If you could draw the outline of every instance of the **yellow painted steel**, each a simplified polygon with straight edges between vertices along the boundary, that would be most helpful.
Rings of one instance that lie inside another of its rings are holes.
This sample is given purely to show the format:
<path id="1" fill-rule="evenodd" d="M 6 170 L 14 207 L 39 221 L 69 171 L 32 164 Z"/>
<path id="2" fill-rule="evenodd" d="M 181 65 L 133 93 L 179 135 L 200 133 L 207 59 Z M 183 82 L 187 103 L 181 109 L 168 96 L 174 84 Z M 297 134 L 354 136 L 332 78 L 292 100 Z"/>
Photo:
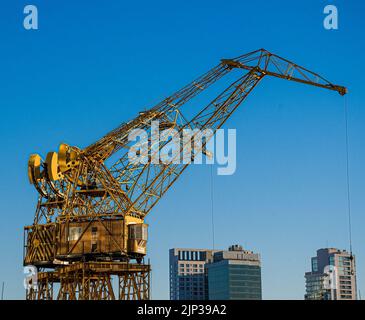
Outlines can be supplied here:
<path id="1" fill-rule="evenodd" d="M 48 178 L 53 181 L 59 180 L 59 179 L 63 177 L 62 173 L 59 170 L 58 154 L 55 152 L 49 152 L 46 157 L 47 169 Z"/>
<path id="2" fill-rule="evenodd" d="M 31 184 L 35 184 L 37 180 L 39 180 L 41 177 L 41 157 L 37 154 L 32 154 L 29 159 L 28 164 L 28 177 L 29 181 Z"/>

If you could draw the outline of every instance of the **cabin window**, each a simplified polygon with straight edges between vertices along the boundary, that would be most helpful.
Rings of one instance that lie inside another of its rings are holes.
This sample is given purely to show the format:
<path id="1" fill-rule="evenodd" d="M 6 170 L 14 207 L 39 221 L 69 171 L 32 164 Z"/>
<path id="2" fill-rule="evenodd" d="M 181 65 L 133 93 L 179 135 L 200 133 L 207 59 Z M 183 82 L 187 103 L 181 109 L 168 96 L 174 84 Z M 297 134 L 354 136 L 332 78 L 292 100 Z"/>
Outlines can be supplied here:
<path id="1" fill-rule="evenodd" d="M 91 230 L 91 237 L 92 241 L 96 241 L 98 236 L 97 231 L 97 227 L 92 227 Z"/>
<path id="2" fill-rule="evenodd" d="M 77 241 L 80 237 L 82 232 L 82 228 L 80 227 L 70 227 L 69 230 L 68 241 Z"/>
<path id="3" fill-rule="evenodd" d="M 147 234 L 148 228 L 146 224 L 130 224 L 129 227 L 129 238 L 133 240 L 147 240 Z"/>
<path id="4" fill-rule="evenodd" d="M 91 252 L 93 253 L 97 251 L 97 243 L 92 243 L 91 248 Z"/>

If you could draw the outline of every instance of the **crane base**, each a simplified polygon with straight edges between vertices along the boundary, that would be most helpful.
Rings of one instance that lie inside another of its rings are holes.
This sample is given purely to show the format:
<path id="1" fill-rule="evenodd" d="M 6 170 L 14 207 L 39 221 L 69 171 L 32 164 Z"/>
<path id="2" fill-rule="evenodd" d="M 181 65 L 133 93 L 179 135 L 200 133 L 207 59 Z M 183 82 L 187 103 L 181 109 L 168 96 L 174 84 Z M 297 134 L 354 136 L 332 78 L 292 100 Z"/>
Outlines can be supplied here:
<path id="1" fill-rule="evenodd" d="M 39 272 L 37 275 L 37 283 L 26 291 L 26 299 L 29 300 L 149 300 L 150 296 L 150 265 L 142 264 L 133 264 L 122 262 L 79 262 L 70 265 L 62 266 L 50 271 Z"/>

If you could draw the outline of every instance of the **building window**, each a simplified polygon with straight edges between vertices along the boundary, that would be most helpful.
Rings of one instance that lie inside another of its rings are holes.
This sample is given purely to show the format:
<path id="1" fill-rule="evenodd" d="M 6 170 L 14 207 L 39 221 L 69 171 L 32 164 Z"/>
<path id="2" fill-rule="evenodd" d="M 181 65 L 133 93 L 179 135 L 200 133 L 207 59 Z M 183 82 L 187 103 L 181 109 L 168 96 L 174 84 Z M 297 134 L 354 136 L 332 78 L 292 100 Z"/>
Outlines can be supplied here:
<path id="1" fill-rule="evenodd" d="M 335 264 L 335 256 L 330 256 L 329 259 L 329 265 L 334 266 Z"/>
<path id="2" fill-rule="evenodd" d="M 317 257 L 313 257 L 311 260 L 312 266 L 312 272 L 318 272 L 318 262 Z"/>

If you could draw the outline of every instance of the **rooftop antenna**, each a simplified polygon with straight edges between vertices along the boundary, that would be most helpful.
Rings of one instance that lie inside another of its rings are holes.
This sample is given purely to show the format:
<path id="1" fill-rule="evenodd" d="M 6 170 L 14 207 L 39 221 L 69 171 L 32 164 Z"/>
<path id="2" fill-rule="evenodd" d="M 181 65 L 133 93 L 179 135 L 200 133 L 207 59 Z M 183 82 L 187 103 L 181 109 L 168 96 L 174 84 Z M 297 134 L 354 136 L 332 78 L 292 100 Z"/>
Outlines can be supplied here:
<path id="1" fill-rule="evenodd" d="M 4 280 L 2 283 L 1 299 L 2 300 L 4 300 Z"/>

